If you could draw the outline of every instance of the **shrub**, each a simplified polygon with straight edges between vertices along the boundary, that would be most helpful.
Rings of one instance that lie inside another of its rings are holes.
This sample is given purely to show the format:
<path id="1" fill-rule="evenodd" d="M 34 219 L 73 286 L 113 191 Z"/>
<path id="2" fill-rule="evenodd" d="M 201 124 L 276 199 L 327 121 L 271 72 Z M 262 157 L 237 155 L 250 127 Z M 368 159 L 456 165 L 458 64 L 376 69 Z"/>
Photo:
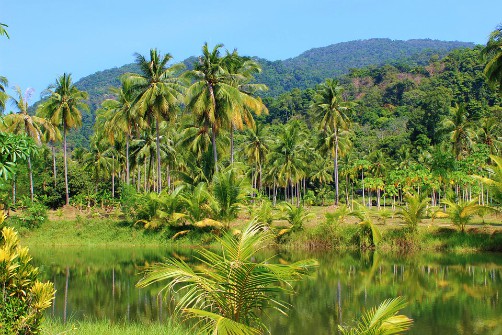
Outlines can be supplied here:
<path id="1" fill-rule="evenodd" d="M 40 331 L 40 325 L 42 318 L 42 311 L 50 307 L 54 296 L 55 291 L 52 282 L 41 283 L 37 280 L 38 272 L 38 268 L 34 267 L 30 264 L 31 258 L 28 253 L 28 249 L 20 247 L 18 237 L 16 232 L 11 228 L 3 227 L 0 239 L 0 286 L 2 286 L 0 316 L 0 334 L 38 334 Z"/>
<path id="2" fill-rule="evenodd" d="M 28 228 L 36 228 L 40 226 L 43 222 L 47 220 L 48 216 L 46 206 L 40 203 L 34 202 L 26 208 L 24 212 L 20 218 L 22 225 Z"/>

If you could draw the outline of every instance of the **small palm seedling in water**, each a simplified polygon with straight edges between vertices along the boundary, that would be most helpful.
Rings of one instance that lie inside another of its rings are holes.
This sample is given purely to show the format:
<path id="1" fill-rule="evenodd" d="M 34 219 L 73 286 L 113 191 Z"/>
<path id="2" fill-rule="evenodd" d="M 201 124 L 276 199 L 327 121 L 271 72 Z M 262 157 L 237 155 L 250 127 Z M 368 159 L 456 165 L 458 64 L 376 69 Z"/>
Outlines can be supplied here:
<path id="1" fill-rule="evenodd" d="M 202 266 L 193 267 L 181 260 L 171 259 L 162 264 L 157 264 L 147 269 L 142 279 L 137 283 L 137 287 L 145 287 L 156 282 L 167 282 L 163 289 L 168 294 L 179 296 L 175 310 L 175 315 L 198 320 L 196 325 L 200 334 L 215 334 L 219 335 L 234 334 L 261 334 L 267 330 L 262 318 L 269 309 L 275 309 L 285 314 L 289 306 L 287 302 L 279 298 L 278 294 L 292 293 L 292 283 L 301 279 L 311 272 L 318 264 L 316 260 L 305 260 L 290 264 L 272 264 L 269 259 L 259 262 L 255 260 L 259 251 L 263 249 L 273 241 L 274 236 L 265 230 L 263 225 L 252 222 L 238 237 L 228 234 L 218 239 L 221 244 L 221 254 L 205 249 L 198 250 L 198 260 L 202 262 Z"/>
<path id="2" fill-rule="evenodd" d="M 378 308 L 372 308 L 362 316 L 355 327 L 345 327 L 339 326 L 339 329 L 342 335 L 385 335 L 400 334 L 410 329 L 413 320 L 404 315 L 398 315 L 399 311 L 405 307 L 407 303 L 402 296 L 394 299 L 389 299 L 382 302 Z"/>

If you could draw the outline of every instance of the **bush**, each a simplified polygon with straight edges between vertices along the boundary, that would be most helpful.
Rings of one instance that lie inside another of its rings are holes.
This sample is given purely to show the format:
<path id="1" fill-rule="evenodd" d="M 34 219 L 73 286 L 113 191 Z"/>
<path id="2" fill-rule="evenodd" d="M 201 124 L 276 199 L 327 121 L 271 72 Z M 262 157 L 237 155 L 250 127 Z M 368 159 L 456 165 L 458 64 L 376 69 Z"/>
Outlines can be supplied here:
<path id="1" fill-rule="evenodd" d="M 43 316 L 42 311 L 50 307 L 54 296 L 55 291 L 52 282 L 41 283 L 37 280 L 38 272 L 38 268 L 34 267 L 30 264 L 31 258 L 28 253 L 28 248 L 21 248 L 17 234 L 12 228 L 3 227 L 0 239 L 0 285 L 3 289 L 1 294 L 0 323 L 0 334 L 38 334 L 40 331 L 40 324 Z"/>
<path id="2" fill-rule="evenodd" d="M 48 218 L 47 209 L 43 204 L 34 202 L 25 209 L 23 213 L 20 217 L 21 224 L 27 228 L 31 229 L 32 228 L 36 228 L 40 226 Z"/>

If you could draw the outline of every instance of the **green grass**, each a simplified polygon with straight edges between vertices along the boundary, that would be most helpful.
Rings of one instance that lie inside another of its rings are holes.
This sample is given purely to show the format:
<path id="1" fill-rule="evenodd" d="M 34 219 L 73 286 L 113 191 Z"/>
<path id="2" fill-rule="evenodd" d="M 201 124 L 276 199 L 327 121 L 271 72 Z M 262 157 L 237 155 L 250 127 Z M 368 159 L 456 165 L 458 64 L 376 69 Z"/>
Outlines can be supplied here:
<path id="1" fill-rule="evenodd" d="M 191 334 L 191 332 L 176 324 L 169 322 L 164 324 L 156 323 L 145 324 L 129 323 L 115 323 L 115 324 L 105 320 L 95 321 L 88 321 L 68 322 L 64 324 L 60 321 L 49 319 L 45 319 L 42 324 L 41 335 L 71 335 L 75 334 L 82 335 L 95 335 L 99 334 L 112 335 L 156 335 L 160 334 L 179 335 L 186 335 Z"/>

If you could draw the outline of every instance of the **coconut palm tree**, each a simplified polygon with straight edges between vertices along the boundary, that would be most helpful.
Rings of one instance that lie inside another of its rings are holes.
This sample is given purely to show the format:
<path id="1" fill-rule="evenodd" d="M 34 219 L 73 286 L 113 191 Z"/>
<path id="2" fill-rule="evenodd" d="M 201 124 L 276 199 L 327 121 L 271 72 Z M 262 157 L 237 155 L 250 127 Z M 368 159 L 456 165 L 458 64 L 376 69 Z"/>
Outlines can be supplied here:
<path id="1" fill-rule="evenodd" d="M 232 126 L 232 121 L 238 121 L 239 119 L 234 112 L 243 108 L 244 104 L 242 93 L 237 86 L 239 75 L 231 74 L 225 69 L 225 64 L 220 54 L 220 48 L 224 45 L 218 44 L 210 51 L 206 42 L 202 48 L 202 53 L 195 65 L 194 70 L 188 72 L 187 76 L 193 80 L 193 84 L 188 88 L 186 96 L 186 110 L 194 114 L 195 124 L 207 130 L 211 129 L 211 138 L 214 162 L 214 170 L 218 173 L 218 156 L 216 142 L 216 138 L 221 128 Z"/>
<path id="2" fill-rule="evenodd" d="M 68 129 L 80 127 L 82 123 L 82 111 L 87 111 L 89 108 L 84 101 L 89 98 L 87 93 L 79 90 L 72 82 L 71 74 L 65 73 L 56 80 L 55 84 L 49 86 L 45 93 L 49 97 L 46 101 L 39 105 L 37 113 L 42 117 L 50 121 L 56 127 L 62 126 L 63 130 L 64 175 L 65 179 L 66 205 L 69 205 L 68 173 L 67 158 L 67 142 L 66 137 Z"/>
<path id="3" fill-rule="evenodd" d="M 490 154 L 494 155 L 498 153 L 502 147 L 502 127 L 500 123 L 497 118 L 493 117 L 488 117 L 480 119 L 482 123 L 478 124 L 477 133 L 478 140 L 482 143 L 488 146 L 490 150 Z"/>
<path id="4" fill-rule="evenodd" d="M 439 131 L 450 135 L 450 141 L 452 145 L 452 151 L 458 161 L 460 159 L 462 154 L 469 151 L 472 144 L 472 140 L 475 136 L 472 123 L 468 121 L 468 112 L 466 109 L 464 103 L 451 108 L 449 117 L 445 118 L 442 124 L 442 129 Z"/>
<path id="5" fill-rule="evenodd" d="M 135 111 L 132 107 L 135 99 L 135 93 L 132 88 L 130 81 L 126 80 L 126 77 L 121 77 L 121 87 L 117 88 L 111 88 L 111 93 L 115 95 L 116 99 L 108 99 L 103 101 L 102 106 L 103 110 L 109 110 L 111 113 L 105 122 L 107 123 L 106 128 L 111 144 L 114 144 L 116 138 L 118 135 L 120 140 L 125 136 L 126 150 L 125 156 L 126 160 L 126 183 L 130 184 L 130 159 L 129 155 L 130 143 L 133 133 L 133 131 L 137 131 L 139 128 L 144 127 L 143 122 L 144 121 Z"/>
<path id="6" fill-rule="evenodd" d="M 448 206 L 446 211 L 446 215 L 441 215 L 441 217 L 448 217 L 452 223 L 460 228 L 461 232 L 465 232 L 465 228 L 467 224 L 471 221 L 474 216 L 479 215 L 485 211 L 494 211 L 494 209 L 490 207 L 481 205 L 480 206 L 479 201 L 477 198 L 470 201 L 460 201 L 456 202 L 445 199 L 446 200 L 441 201 Z"/>
<path id="7" fill-rule="evenodd" d="M 131 73 L 127 75 L 126 79 L 130 84 L 130 89 L 138 94 L 132 103 L 132 113 L 145 119 L 148 125 L 155 123 L 156 139 L 157 177 L 157 190 L 160 194 L 162 188 L 160 134 L 159 125 L 162 120 L 172 121 L 176 116 L 176 112 L 182 97 L 184 86 L 178 75 L 185 66 L 182 64 L 176 64 L 169 67 L 167 65 L 172 58 L 170 54 L 161 55 L 157 49 L 150 49 L 150 60 L 139 54 L 136 54 L 136 62 L 140 68 L 140 74 Z"/>
<path id="8" fill-rule="evenodd" d="M 242 130 L 245 124 L 249 128 L 255 128 L 255 123 L 252 113 L 260 115 L 262 112 L 268 114 L 268 110 L 260 98 L 254 95 L 258 92 L 262 92 L 268 89 L 266 85 L 249 83 L 254 79 L 254 75 L 261 72 L 261 68 L 258 63 L 248 57 L 240 57 L 235 49 L 232 53 L 227 52 L 226 56 L 222 60 L 222 65 L 225 71 L 229 74 L 226 79 L 227 83 L 237 88 L 241 93 L 242 105 L 231 111 L 230 134 L 230 163 L 233 164 L 234 160 L 234 129 Z"/>
<path id="9" fill-rule="evenodd" d="M 179 297 L 174 313 L 200 320 L 196 325 L 201 327 L 200 332 L 222 335 L 238 334 L 255 335 L 267 332 L 267 327 L 261 319 L 269 309 L 278 310 L 284 314 L 289 306 L 287 302 L 280 298 L 279 294 L 292 294 L 291 283 L 300 280 L 317 267 L 316 260 L 305 260 L 289 264 L 273 264 L 268 257 L 261 261 L 258 252 L 272 243 L 274 236 L 267 231 L 263 225 L 252 223 L 237 237 L 228 232 L 223 238 L 217 238 L 222 248 L 217 253 L 207 249 L 197 249 L 202 266 L 193 267 L 181 260 L 174 258 L 168 259 L 165 263 L 153 265 L 145 273 L 143 278 L 137 283 L 137 287 L 144 287 L 157 282 L 166 282 L 164 289 L 168 295 Z"/>
<path id="10" fill-rule="evenodd" d="M 13 133 L 25 135 L 33 139 L 36 144 L 40 146 L 45 131 L 46 136 L 51 140 L 56 140 L 56 133 L 51 123 L 47 120 L 41 117 L 28 114 L 28 101 L 33 91 L 31 88 L 27 89 L 23 94 L 19 86 L 15 88 L 17 96 L 9 98 L 18 111 L 18 113 L 6 115 L 5 120 L 6 131 Z M 33 174 L 30 153 L 27 157 L 27 160 L 30 184 L 30 198 L 32 202 L 34 198 Z"/>
<path id="11" fill-rule="evenodd" d="M 354 103 L 345 101 L 342 96 L 343 88 L 336 80 L 331 79 L 327 79 L 324 83 L 318 86 L 314 96 L 314 100 L 310 108 L 320 122 L 321 129 L 326 133 L 330 128 L 334 137 L 334 153 L 333 151 L 334 167 L 335 195 L 335 205 L 337 206 L 339 202 L 339 175 L 338 170 L 339 144 L 340 131 L 349 129 L 350 121 L 349 114 Z"/>
<path id="12" fill-rule="evenodd" d="M 267 155 L 270 149 L 271 141 L 268 136 L 264 133 L 264 128 L 261 124 L 257 124 L 255 128 L 249 128 L 245 131 L 244 135 L 243 146 L 243 152 L 249 163 L 255 165 L 254 177 L 252 178 L 253 182 L 253 187 L 261 190 L 262 180 L 262 167 L 266 160 Z"/>
<path id="13" fill-rule="evenodd" d="M 490 35 L 489 39 L 485 47 L 482 49 L 481 54 L 484 59 L 487 63 L 484 70 L 484 73 L 487 78 L 489 83 L 494 87 L 498 86 L 499 93 L 502 93 L 502 25 L 499 25 Z"/>
<path id="14" fill-rule="evenodd" d="M 413 194 L 407 194 L 405 197 L 406 206 L 399 206 L 400 209 L 397 213 L 409 227 L 413 232 L 416 232 L 418 225 L 425 217 L 427 213 L 427 207 L 430 199 L 419 195 L 420 194 L 411 195 Z"/>

